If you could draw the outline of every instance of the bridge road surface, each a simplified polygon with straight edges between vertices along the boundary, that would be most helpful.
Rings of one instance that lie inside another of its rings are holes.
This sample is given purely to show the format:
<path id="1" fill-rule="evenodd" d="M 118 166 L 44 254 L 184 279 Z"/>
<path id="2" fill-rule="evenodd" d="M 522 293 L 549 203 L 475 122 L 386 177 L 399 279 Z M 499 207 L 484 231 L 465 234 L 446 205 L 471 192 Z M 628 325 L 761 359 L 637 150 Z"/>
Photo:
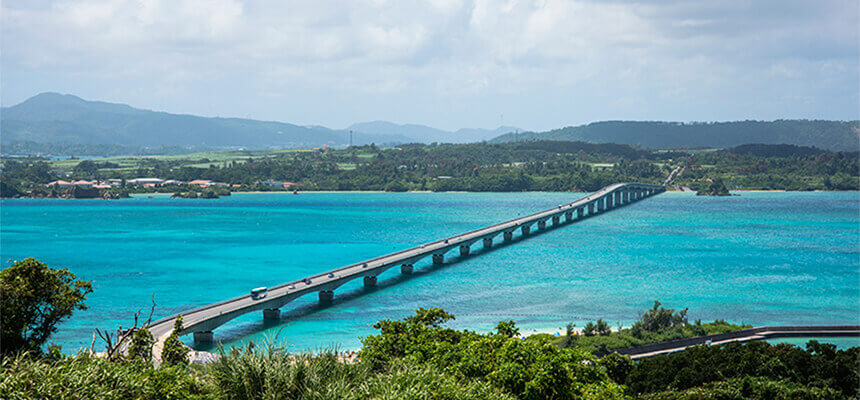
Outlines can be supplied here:
<path id="1" fill-rule="evenodd" d="M 537 223 L 540 231 L 545 230 L 547 221 L 552 220 L 554 227 L 599 214 L 620 206 L 629 204 L 666 190 L 662 185 L 639 183 L 619 183 L 605 187 L 594 193 L 576 201 L 547 210 L 396 252 L 269 288 L 266 298 L 254 300 L 248 294 L 179 313 L 151 323 L 148 328 L 156 340 L 153 352 L 156 359 L 160 360 L 163 341 L 170 335 L 176 318 L 181 315 L 183 319 L 182 335 L 194 332 L 196 341 L 199 334 L 203 337 L 202 341 L 211 341 L 213 329 L 235 318 L 247 313 L 260 310 L 275 311 L 298 297 L 315 292 L 320 292 L 320 300 L 324 301 L 323 291 L 330 298 L 334 289 L 354 279 L 365 277 L 376 277 L 385 271 L 398 265 L 408 265 L 410 272 L 413 263 L 433 254 L 435 263 L 440 263 L 444 254 L 453 249 L 464 246 L 467 255 L 469 246 L 484 239 L 492 240 L 496 235 L 505 234 L 505 241 L 510 241 L 515 230 L 521 229 L 524 236 L 529 234 L 530 226 Z"/>

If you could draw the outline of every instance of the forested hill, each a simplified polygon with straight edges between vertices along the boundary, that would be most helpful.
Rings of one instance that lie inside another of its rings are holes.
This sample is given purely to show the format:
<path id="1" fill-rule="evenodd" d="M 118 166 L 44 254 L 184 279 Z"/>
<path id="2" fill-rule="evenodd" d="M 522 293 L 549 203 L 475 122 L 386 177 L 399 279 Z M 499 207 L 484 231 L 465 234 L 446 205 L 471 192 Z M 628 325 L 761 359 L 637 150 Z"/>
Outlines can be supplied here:
<path id="1" fill-rule="evenodd" d="M 528 132 L 517 134 L 505 134 L 490 141 L 495 143 L 536 140 L 551 140 L 582 141 L 596 143 L 622 143 L 652 148 L 705 147 L 727 148 L 751 143 L 774 144 L 786 144 L 809 146 L 838 151 L 858 151 L 860 146 L 860 121 L 787 120 L 775 121 L 747 121 L 704 123 L 653 122 L 645 121 L 606 121 L 542 132 Z"/>
<path id="2" fill-rule="evenodd" d="M 85 100 L 75 96 L 52 93 L 42 93 L 14 106 L 3 108 L 0 123 L 3 145 L 15 142 L 29 142 L 47 144 L 93 144 L 135 146 L 182 146 L 266 148 L 274 147 L 291 148 L 304 148 L 324 145 L 344 145 L 349 143 L 349 132 L 317 126 L 303 126 L 279 122 L 234 118 L 214 118 L 158 112 L 134 108 L 127 105 Z M 371 135 L 356 132 L 353 139 L 355 144 L 406 142 L 410 139 L 400 135 Z"/>

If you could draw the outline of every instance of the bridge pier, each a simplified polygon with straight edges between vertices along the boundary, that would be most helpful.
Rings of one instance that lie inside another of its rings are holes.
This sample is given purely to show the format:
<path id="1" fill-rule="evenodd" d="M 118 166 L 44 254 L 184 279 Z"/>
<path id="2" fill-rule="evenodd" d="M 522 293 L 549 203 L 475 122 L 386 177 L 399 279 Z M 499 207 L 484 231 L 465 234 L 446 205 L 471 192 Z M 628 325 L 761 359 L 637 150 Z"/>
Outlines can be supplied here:
<path id="1" fill-rule="evenodd" d="M 580 219 L 584 217 L 584 213 L 585 209 L 584 207 L 580 207 L 576 209 L 577 213 L 577 219 Z"/>
<path id="2" fill-rule="evenodd" d="M 377 277 L 375 276 L 365 276 L 363 279 L 363 283 L 365 287 L 375 287 L 377 284 Z"/>
<path id="3" fill-rule="evenodd" d="M 442 254 L 433 254 L 432 259 L 432 263 L 435 265 L 439 265 L 444 263 L 444 255 Z"/>
<path id="4" fill-rule="evenodd" d="M 470 254 L 470 246 L 466 245 L 463 245 L 459 247 L 459 251 L 461 256 L 466 256 Z"/>
<path id="5" fill-rule="evenodd" d="M 199 332 L 193 332 L 193 341 L 196 343 L 210 343 L 214 341 L 214 335 L 212 331 L 203 331 Z"/>
<path id="6" fill-rule="evenodd" d="M 483 247 L 484 249 L 488 249 L 492 247 L 493 242 L 493 238 L 484 238 L 483 241 Z"/>
<path id="7" fill-rule="evenodd" d="M 560 225 L 560 216 L 557 215 L 552 217 L 552 223 L 554 227 Z"/>
<path id="8" fill-rule="evenodd" d="M 546 228 L 546 221 L 544 220 L 540 220 L 542 221 L 538 221 L 537 225 L 539 230 L 545 230 Z"/>
<path id="9" fill-rule="evenodd" d="M 333 301 L 333 297 L 334 295 L 333 291 L 327 290 L 323 290 L 325 291 L 320 291 L 318 295 L 320 304 L 321 303 L 329 303 Z"/>
<path id="10" fill-rule="evenodd" d="M 413 264 L 402 264 L 401 267 L 401 274 L 412 274 L 414 269 Z"/>
<path id="11" fill-rule="evenodd" d="M 595 202 L 592 202 L 588 204 L 588 215 L 590 216 L 595 214 Z"/>
<path id="12" fill-rule="evenodd" d="M 604 198 L 601 198 L 597 200 L 597 213 L 600 213 L 604 211 L 605 207 L 605 203 Z"/>
<path id="13" fill-rule="evenodd" d="M 628 190 L 624 190 L 622 195 L 625 203 L 630 203 L 630 191 Z"/>
<path id="14" fill-rule="evenodd" d="M 528 235 L 530 231 L 530 226 L 525 225 L 521 227 L 522 236 L 523 235 Z"/>
<path id="15" fill-rule="evenodd" d="M 573 212 L 571 211 L 569 211 L 564 214 L 565 216 L 565 221 L 568 222 L 572 222 L 573 220 Z"/>
<path id="16" fill-rule="evenodd" d="M 617 192 L 614 192 L 614 201 L 616 206 L 623 204 L 623 200 L 621 194 L 623 194 L 619 191 L 615 191 Z"/>
<path id="17" fill-rule="evenodd" d="M 280 310 L 276 308 L 272 309 L 263 309 L 263 319 L 266 320 L 279 320 L 280 318 Z"/>
<path id="18" fill-rule="evenodd" d="M 513 237 L 513 232 L 511 231 L 506 231 L 504 232 L 503 233 L 503 239 L 505 242 L 509 242 L 512 241 Z"/>

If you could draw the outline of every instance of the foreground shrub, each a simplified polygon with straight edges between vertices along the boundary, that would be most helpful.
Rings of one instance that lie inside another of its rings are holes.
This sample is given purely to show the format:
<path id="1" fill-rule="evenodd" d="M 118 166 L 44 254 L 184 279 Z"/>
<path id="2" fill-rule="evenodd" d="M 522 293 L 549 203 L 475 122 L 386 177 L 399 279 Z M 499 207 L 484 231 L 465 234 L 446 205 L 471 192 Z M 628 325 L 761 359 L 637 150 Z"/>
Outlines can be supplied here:
<path id="1" fill-rule="evenodd" d="M 726 381 L 709 383 L 702 386 L 681 391 L 667 391 L 641 396 L 641 400 L 834 400 L 847 398 L 838 391 L 830 388 L 807 387 L 803 385 L 784 380 L 782 381 L 771 380 L 764 378 L 746 378 Z"/>
<path id="2" fill-rule="evenodd" d="M 515 397 L 488 383 L 476 380 L 462 380 L 441 372 L 433 367 L 418 367 L 405 364 L 393 366 L 388 373 L 374 375 L 364 382 L 347 398 L 351 400 L 371 399 L 434 400 L 515 400 Z"/>
<path id="3" fill-rule="evenodd" d="M 732 342 L 721 346 L 697 346 L 681 352 L 648 358 L 638 361 L 627 379 L 627 384 L 633 393 L 650 393 L 671 390 L 684 390 L 710 383 L 746 377 L 760 377 L 775 381 L 787 381 L 811 388 L 830 388 L 847 397 L 857 397 L 860 389 L 860 375 L 857 370 L 860 357 L 860 346 L 838 351 L 834 345 L 810 341 L 805 350 L 793 345 L 783 344 L 771 345 L 765 342 L 756 341 L 745 343 Z"/>
<path id="4" fill-rule="evenodd" d="M 562 349 L 546 341 L 526 341 L 506 336 L 515 327 L 507 326 L 502 333 L 479 334 L 469 331 L 458 331 L 442 327 L 445 322 L 454 317 L 440 309 L 417 309 L 415 315 L 399 321 L 384 320 L 374 326 L 382 332 L 364 338 L 361 353 L 362 361 L 374 370 L 385 370 L 401 360 L 410 364 L 438 369 L 459 379 L 476 379 L 490 384 L 522 399 L 621 398 L 622 388 L 609 379 L 604 369 L 596 366 L 596 358 L 578 349 Z"/>

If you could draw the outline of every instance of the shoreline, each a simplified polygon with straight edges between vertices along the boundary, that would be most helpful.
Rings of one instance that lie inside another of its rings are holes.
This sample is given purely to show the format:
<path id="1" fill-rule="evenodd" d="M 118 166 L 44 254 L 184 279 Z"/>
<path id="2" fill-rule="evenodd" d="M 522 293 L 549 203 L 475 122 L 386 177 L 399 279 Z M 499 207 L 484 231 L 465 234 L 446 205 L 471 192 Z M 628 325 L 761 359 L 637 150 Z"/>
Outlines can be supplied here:
<path id="1" fill-rule="evenodd" d="M 452 191 L 436 192 L 428 190 L 420 191 L 390 192 L 379 190 L 353 190 L 349 191 L 322 190 L 318 191 L 300 191 L 297 195 L 306 194 L 334 194 L 367 193 L 389 194 L 400 193 L 456 193 L 515 194 L 565 193 L 582 194 L 587 194 L 593 192 L 570 192 L 536 191 L 500 192 L 490 192 Z M 730 193 L 832 193 L 852 192 L 856 193 L 860 191 L 856 190 L 800 190 L 770 189 L 766 190 L 760 189 L 740 189 L 736 190 L 730 190 Z M 271 194 L 294 195 L 294 193 L 289 191 L 237 191 L 231 193 L 231 195 L 244 194 Z M 131 197 L 144 196 L 172 196 L 174 193 L 162 192 L 133 192 L 127 194 Z M 107 200 L 102 198 L 86 199 L 71 199 L 48 197 L 43 198 L 25 197 L 2 197 L 0 200 L 31 199 L 51 199 L 74 200 Z M 665 194 L 676 193 L 689 193 L 694 194 L 697 192 L 691 191 L 687 192 L 683 191 L 667 190 Z"/>

